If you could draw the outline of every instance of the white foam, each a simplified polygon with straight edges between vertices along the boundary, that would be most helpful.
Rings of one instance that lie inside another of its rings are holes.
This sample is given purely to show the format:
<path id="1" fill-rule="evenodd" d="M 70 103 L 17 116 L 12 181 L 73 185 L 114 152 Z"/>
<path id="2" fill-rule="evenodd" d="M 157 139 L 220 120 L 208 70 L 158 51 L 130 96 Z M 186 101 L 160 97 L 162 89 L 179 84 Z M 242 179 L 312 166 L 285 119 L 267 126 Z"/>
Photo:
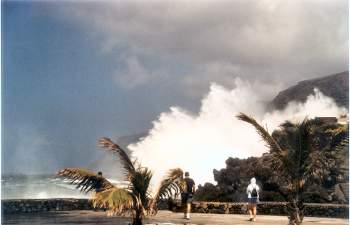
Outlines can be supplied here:
<path id="1" fill-rule="evenodd" d="M 236 88 L 230 90 L 213 83 L 207 96 L 203 98 L 199 114 L 193 114 L 179 107 L 171 107 L 169 111 L 162 113 L 153 123 L 153 128 L 149 131 L 149 135 L 138 142 L 128 146 L 132 151 L 132 156 L 140 161 L 142 165 L 151 168 L 154 173 L 153 187 L 157 183 L 168 169 L 178 167 L 190 172 L 197 183 L 213 182 L 213 168 L 220 169 L 225 167 L 225 160 L 229 157 L 245 158 L 251 156 L 259 156 L 268 150 L 255 130 L 248 124 L 239 120 L 234 116 L 241 112 L 248 114 L 254 117 L 271 132 L 286 120 L 301 121 L 307 116 L 311 118 L 317 116 L 333 116 L 337 117 L 348 112 L 345 108 L 338 107 L 332 99 L 315 90 L 314 94 L 308 97 L 306 103 L 290 103 L 285 110 L 268 113 L 264 111 L 266 101 L 262 96 L 263 91 L 255 88 L 247 82 L 236 79 Z"/>

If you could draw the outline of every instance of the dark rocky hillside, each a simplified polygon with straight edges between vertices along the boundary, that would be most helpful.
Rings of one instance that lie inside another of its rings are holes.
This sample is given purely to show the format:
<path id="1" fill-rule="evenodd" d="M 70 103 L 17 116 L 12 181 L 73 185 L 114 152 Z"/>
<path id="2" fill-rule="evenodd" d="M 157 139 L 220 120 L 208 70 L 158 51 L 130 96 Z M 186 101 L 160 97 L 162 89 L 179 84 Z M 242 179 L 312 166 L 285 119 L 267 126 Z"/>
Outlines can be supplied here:
<path id="1" fill-rule="evenodd" d="M 349 71 L 344 72 L 340 73 L 319 78 L 315 79 L 307 80 L 299 82 L 298 84 L 280 92 L 272 101 L 270 104 L 270 109 L 283 109 L 289 102 L 293 101 L 304 102 L 309 95 L 313 93 L 314 88 L 318 88 L 322 93 L 333 98 L 339 106 L 348 107 L 349 95 Z"/>

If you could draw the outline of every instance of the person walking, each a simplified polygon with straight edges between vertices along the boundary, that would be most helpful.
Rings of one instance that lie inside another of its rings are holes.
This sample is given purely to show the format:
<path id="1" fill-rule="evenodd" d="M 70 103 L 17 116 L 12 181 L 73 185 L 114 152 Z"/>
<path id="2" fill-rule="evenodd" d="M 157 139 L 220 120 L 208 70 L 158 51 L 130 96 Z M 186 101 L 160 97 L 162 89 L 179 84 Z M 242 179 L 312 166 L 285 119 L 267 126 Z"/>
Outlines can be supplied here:
<path id="1" fill-rule="evenodd" d="M 95 191 L 96 193 L 100 192 L 104 190 L 103 187 L 103 183 L 104 179 L 101 171 L 100 170 L 97 174 L 95 182 Z"/>
<path id="2" fill-rule="evenodd" d="M 260 189 L 258 185 L 256 184 L 256 180 L 253 176 L 253 178 L 251 178 L 250 183 L 247 187 L 246 194 L 247 192 L 248 198 L 248 208 L 250 216 L 249 222 L 250 221 L 256 222 L 257 207 L 257 203 L 259 202 L 259 193 Z"/>
<path id="3" fill-rule="evenodd" d="M 189 172 L 185 172 L 184 185 L 185 185 L 184 188 L 183 192 L 181 193 L 181 197 L 182 203 L 185 209 L 184 210 L 184 218 L 186 219 L 190 219 L 191 206 L 191 202 L 192 203 L 195 191 L 195 184 L 194 180 L 189 177 Z"/>

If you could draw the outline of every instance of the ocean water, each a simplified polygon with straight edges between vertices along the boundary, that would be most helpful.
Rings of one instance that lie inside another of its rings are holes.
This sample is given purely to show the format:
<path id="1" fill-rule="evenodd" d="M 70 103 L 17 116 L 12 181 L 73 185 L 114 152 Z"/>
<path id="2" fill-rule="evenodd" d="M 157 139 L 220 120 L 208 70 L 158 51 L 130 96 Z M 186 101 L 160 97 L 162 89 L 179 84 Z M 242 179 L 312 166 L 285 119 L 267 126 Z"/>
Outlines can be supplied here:
<path id="1" fill-rule="evenodd" d="M 61 178 L 55 177 L 55 175 L 3 175 L 1 181 L 1 199 L 35 199 L 58 198 L 89 198 L 91 194 L 85 194 L 80 192 L 79 190 L 75 188 L 75 185 L 71 185 L 69 181 Z"/>

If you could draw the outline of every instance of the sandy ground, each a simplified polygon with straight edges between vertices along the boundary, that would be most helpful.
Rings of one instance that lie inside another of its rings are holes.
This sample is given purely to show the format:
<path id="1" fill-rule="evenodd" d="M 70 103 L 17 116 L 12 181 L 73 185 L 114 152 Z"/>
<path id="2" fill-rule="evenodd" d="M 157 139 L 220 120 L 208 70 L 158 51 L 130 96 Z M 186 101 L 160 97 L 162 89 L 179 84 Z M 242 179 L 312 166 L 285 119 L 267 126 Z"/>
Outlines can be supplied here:
<path id="1" fill-rule="evenodd" d="M 23 214 L 3 215 L 1 224 L 34 225 L 52 225 L 56 224 L 75 225 L 79 224 L 84 225 L 98 224 L 99 225 L 115 225 L 117 224 L 126 225 L 130 223 L 130 219 L 123 217 L 106 217 L 105 212 L 83 211 L 62 211 L 60 212 L 37 213 L 29 214 Z M 258 216 L 256 222 L 250 222 L 247 215 L 208 214 L 199 214 L 195 213 L 191 215 L 191 219 L 187 220 L 183 219 L 183 214 L 179 213 L 175 213 L 168 211 L 161 211 L 156 215 L 145 220 L 145 224 L 154 225 L 169 225 L 173 224 L 190 225 L 233 225 L 255 224 L 260 225 L 287 225 L 287 218 L 279 216 L 264 216 L 262 215 Z M 304 219 L 304 225 L 342 225 L 349 224 L 348 219 L 340 219 L 324 218 L 308 217 Z"/>

